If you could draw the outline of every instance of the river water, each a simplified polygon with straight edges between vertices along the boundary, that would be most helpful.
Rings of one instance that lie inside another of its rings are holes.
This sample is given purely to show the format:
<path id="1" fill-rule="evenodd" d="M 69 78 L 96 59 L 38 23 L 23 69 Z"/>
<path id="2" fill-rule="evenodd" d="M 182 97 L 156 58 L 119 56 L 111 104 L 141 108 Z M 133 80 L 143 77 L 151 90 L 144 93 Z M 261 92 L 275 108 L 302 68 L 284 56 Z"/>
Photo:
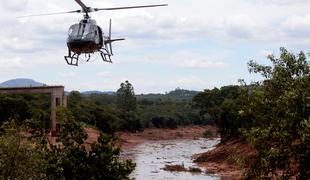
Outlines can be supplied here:
<path id="1" fill-rule="evenodd" d="M 167 165 L 183 165 L 187 168 L 192 167 L 197 167 L 197 165 L 192 162 L 191 156 L 194 154 L 205 152 L 214 148 L 215 145 L 219 143 L 219 139 L 205 139 L 201 138 L 196 140 L 172 140 L 152 141 L 148 141 L 131 148 L 125 150 L 122 154 L 123 157 L 129 158 L 133 160 L 137 165 L 135 171 L 130 175 L 138 180 L 216 180 L 221 178 L 214 175 L 209 175 L 205 173 L 207 169 L 202 169 L 203 173 L 199 174 L 195 173 L 195 174 L 187 172 L 169 172 L 162 169 Z"/>

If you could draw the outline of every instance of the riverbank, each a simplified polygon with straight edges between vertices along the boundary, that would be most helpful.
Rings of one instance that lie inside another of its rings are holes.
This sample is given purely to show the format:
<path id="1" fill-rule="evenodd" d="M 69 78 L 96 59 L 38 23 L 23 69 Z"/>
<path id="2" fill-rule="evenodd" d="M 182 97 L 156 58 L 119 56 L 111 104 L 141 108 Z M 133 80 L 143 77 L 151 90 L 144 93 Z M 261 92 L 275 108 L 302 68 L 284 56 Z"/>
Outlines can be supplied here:
<path id="1" fill-rule="evenodd" d="M 234 139 L 222 144 L 217 145 L 215 149 L 204 153 L 194 155 L 194 162 L 198 164 L 199 166 L 207 169 L 209 174 L 216 174 L 225 177 L 240 179 L 243 174 L 242 169 L 245 168 L 245 169 L 249 167 L 251 159 L 255 156 L 256 152 L 248 143 L 242 140 Z"/>
<path id="2" fill-rule="evenodd" d="M 207 130 L 211 132 L 215 136 L 213 137 L 217 137 L 217 131 L 216 127 L 212 126 L 188 126 L 184 127 L 180 127 L 176 129 L 166 129 L 150 128 L 146 129 L 142 132 L 137 133 L 123 132 L 117 132 L 116 135 L 118 136 L 120 144 L 124 149 L 129 148 L 148 141 L 168 140 L 189 139 L 196 139 L 201 138 L 203 137 L 203 133 Z"/>
<path id="3" fill-rule="evenodd" d="M 203 134 L 206 130 L 212 133 L 214 138 L 215 137 L 219 137 L 217 135 L 217 129 L 215 126 L 211 126 L 207 125 L 208 126 L 191 126 L 181 127 L 174 129 L 168 129 L 148 128 L 146 129 L 142 132 L 134 133 L 121 131 L 116 133 L 116 135 L 118 138 L 119 142 L 123 149 L 130 148 L 145 142 L 150 141 L 167 140 L 190 139 L 195 139 L 202 138 Z M 86 127 L 84 128 L 88 136 L 88 137 L 86 141 L 85 140 L 85 145 L 88 146 L 94 142 L 96 142 L 100 134 L 100 131 L 96 129 L 90 127 Z"/>
<path id="4" fill-rule="evenodd" d="M 219 144 L 212 150 L 204 153 L 198 154 L 193 155 L 192 157 L 197 165 L 203 169 L 207 169 L 207 173 L 212 174 L 216 174 L 223 177 L 229 177 L 229 179 L 238 179 L 242 177 L 242 167 L 248 167 L 248 163 L 251 158 L 255 155 L 255 151 L 244 141 L 236 139 L 233 139 L 223 144 Z M 153 141 L 170 140 L 189 140 L 198 139 L 203 137 L 203 133 L 207 130 L 211 132 L 215 135 L 216 138 L 217 131 L 216 127 L 212 126 L 190 126 L 186 127 L 180 127 L 176 129 L 164 129 L 152 128 L 146 129 L 142 132 L 137 133 L 123 132 L 117 132 L 116 134 L 123 149 L 124 152 L 139 145 L 144 143 Z M 85 128 L 88 135 L 88 139 L 86 140 L 86 144 L 90 144 L 96 141 L 99 136 L 100 132 L 98 130 L 91 128 Z"/>

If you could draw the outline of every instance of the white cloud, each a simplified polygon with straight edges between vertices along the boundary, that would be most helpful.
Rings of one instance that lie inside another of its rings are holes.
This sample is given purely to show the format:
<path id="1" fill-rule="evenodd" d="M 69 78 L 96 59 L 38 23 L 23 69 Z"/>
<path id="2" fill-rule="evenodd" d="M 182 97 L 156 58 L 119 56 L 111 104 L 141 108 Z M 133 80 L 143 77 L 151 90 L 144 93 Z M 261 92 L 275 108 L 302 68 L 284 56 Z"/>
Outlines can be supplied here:
<path id="1" fill-rule="evenodd" d="M 21 37 L 9 35 L 10 36 L 2 37 L 0 40 L 0 46 L 2 50 L 21 51 L 28 51 L 32 50 L 37 47 L 39 47 L 38 44 L 39 44 L 38 41 L 32 40 L 25 37 Z"/>
<path id="2" fill-rule="evenodd" d="M 175 84 L 181 86 L 185 87 L 184 86 L 188 87 L 195 86 L 203 84 L 205 84 L 205 81 L 202 79 L 195 76 L 192 76 L 188 77 L 184 77 L 177 80 L 176 81 L 177 84 Z"/>
<path id="3" fill-rule="evenodd" d="M 263 50 L 261 51 L 257 54 L 261 57 L 265 58 L 269 56 L 270 55 L 275 54 L 269 50 Z"/>
<path id="4" fill-rule="evenodd" d="M 73 78 L 77 76 L 76 73 L 72 72 L 61 72 L 63 73 L 58 73 L 58 76 L 61 78 Z"/>
<path id="5" fill-rule="evenodd" d="M 0 0 L 0 8 L 2 15 L 0 19 L 1 26 L 0 51 L 3 57 L 16 57 L 7 59 L 1 57 L 0 64 L 0 72 L 5 75 L 4 70 L 12 76 L 21 68 L 29 70 L 18 74 L 31 74 L 42 79 L 46 78 L 48 82 L 56 82 L 67 85 L 75 89 L 96 89 L 100 88 L 117 89 L 120 83 L 125 79 L 132 79 L 140 92 L 162 91 L 184 84 L 194 88 L 202 88 L 208 84 L 201 84 L 204 80 L 217 85 L 226 82 L 228 76 L 234 72 L 233 76 L 240 78 L 241 68 L 247 68 L 243 59 L 248 58 L 250 52 L 254 52 L 254 56 L 265 56 L 279 47 L 286 45 L 293 48 L 306 49 L 310 46 L 310 17 L 309 12 L 310 0 L 225 0 L 214 1 L 196 0 L 195 2 L 186 0 L 165 0 L 170 6 L 157 8 L 102 12 L 91 15 L 106 33 L 108 29 L 109 18 L 113 19 L 113 33 L 114 38 L 125 37 L 126 41 L 114 43 L 114 64 L 104 64 L 98 59 L 90 65 L 82 65 L 73 70 L 65 64 L 63 56 L 67 54 L 66 40 L 67 36 L 67 30 L 71 24 L 76 23 L 82 18 L 82 14 L 51 16 L 22 19 L 16 19 L 15 17 L 25 15 L 75 10 L 80 8 L 74 1 L 52 0 L 45 1 L 39 0 Z M 110 7 L 159 3 L 155 0 L 143 1 L 129 0 L 125 2 L 108 0 L 104 2 L 97 0 L 85 0 L 86 4 L 93 7 Z M 212 71 L 214 75 L 214 80 L 202 78 L 203 74 Z M 169 71 L 169 77 L 157 76 L 158 70 Z M 179 74 L 185 71 L 190 73 L 185 77 Z M 77 80 L 63 77 L 78 77 Z"/>
<path id="6" fill-rule="evenodd" d="M 95 75 L 98 77 L 109 77 L 113 74 L 111 72 L 107 71 L 102 71 L 104 72 L 99 72 Z"/>
<path id="7" fill-rule="evenodd" d="M 289 17 L 284 21 L 281 23 L 282 27 L 287 34 L 291 36 L 297 37 L 301 37 L 303 38 L 308 36 L 309 39 L 310 31 L 310 14 L 306 14 L 308 15 L 300 16 L 293 16 Z"/>
<path id="8" fill-rule="evenodd" d="M 188 52 L 182 52 L 175 55 L 171 56 L 167 62 L 172 65 L 181 67 L 186 68 L 225 68 L 229 67 L 229 64 L 224 62 L 223 60 L 225 59 L 223 55 L 215 54 L 204 55 L 204 54 Z"/>
<path id="9" fill-rule="evenodd" d="M 228 58 L 228 56 L 224 51 L 220 53 L 206 53 L 206 54 L 199 52 L 196 53 L 191 51 L 181 51 L 179 52 L 171 54 L 158 55 L 154 55 L 156 54 L 146 56 L 136 57 L 132 57 L 125 60 L 120 61 L 116 61 L 116 63 L 130 63 L 134 62 L 145 63 L 155 64 L 168 65 L 174 67 L 195 69 L 196 68 L 201 69 L 218 68 L 216 69 L 229 68 L 230 64 L 224 61 Z"/>
<path id="10" fill-rule="evenodd" d="M 27 5 L 29 1 L 27 0 L 1 0 L 1 2 L 0 3 L 4 10 L 5 9 L 11 11 L 21 11 L 25 10 L 25 8 Z"/>
<path id="11" fill-rule="evenodd" d="M 27 68 L 27 66 L 23 63 L 22 62 L 20 58 L 18 57 L 15 57 L 11 58 L 6 58 L 0 59 L 0 70 L 3 69 L 20 69 Z"/>
<path id="12" fill-rule="evenodd" d="M 252 2 L 266 4 L 281 5 L 285 5 L 300 4 L 305 3 L 310 1 L 308 0 L 249 0 L 247 1 L 254 3 Z"/>

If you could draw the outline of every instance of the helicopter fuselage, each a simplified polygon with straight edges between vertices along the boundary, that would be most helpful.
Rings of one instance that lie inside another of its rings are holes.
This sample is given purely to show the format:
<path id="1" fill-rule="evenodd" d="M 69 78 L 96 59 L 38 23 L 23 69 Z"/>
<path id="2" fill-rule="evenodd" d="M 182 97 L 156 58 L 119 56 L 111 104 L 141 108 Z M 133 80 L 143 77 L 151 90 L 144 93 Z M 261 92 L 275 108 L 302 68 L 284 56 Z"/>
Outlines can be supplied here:
<path id="1" fill-rule="evenodd" d="M 77 54 L 89 53 L 93 53 L 98 51 L 102 48 L 103 44 L 103 36 L 101 28 L 97 25 L 95 21 L 91 19 L 86 19 L 79 21 L 81 22 L 77 24 L 73 24 L 69 29 L 67 43 L 69 50 Z"/>

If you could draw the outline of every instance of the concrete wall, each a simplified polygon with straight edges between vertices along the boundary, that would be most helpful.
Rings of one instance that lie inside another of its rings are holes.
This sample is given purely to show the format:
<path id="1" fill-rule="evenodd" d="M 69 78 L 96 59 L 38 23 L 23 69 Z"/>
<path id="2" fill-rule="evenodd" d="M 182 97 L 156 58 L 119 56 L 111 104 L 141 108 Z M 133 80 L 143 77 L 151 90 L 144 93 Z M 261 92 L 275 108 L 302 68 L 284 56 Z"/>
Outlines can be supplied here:
<path id="1" fill-rule="evenodd" d="M 57 106 L 67 107 L 67 98 L 64 93 L 64 86 L 43 86 L 41 87 L 25 87 L 5 88 L 0 88 L 0 94 L 50 94 L 51 96 L 51 133 L 52 137 L 56 137 L 56 126 L 57 122 L 56 115 L 56 110 Z"/>

